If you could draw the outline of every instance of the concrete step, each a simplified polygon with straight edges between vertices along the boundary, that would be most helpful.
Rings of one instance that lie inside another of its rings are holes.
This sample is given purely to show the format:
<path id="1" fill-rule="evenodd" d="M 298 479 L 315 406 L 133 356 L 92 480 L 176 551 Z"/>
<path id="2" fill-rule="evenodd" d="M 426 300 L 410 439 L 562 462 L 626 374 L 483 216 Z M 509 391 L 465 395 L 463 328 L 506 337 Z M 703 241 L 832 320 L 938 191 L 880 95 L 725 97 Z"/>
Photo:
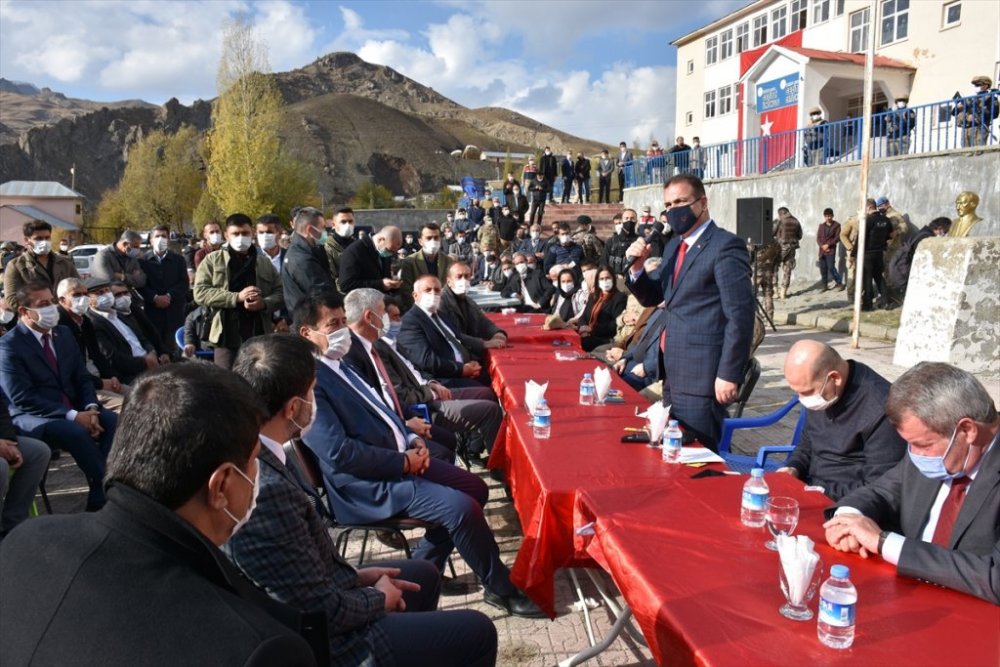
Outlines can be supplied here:
<path id="1" fill-rule="evenodd" d="M 557 204 L 546 204 L 543 226 L 545 232 L 551 233 L 559 222 L 566 221 L 575 229 L 577 216 L 586 215 L 592 219 L 598 236 L 602 238 L 610 237 L 613 232 L 612 217 L 623 210 L 623 205 L 618 203 L 610 204 Z"/>

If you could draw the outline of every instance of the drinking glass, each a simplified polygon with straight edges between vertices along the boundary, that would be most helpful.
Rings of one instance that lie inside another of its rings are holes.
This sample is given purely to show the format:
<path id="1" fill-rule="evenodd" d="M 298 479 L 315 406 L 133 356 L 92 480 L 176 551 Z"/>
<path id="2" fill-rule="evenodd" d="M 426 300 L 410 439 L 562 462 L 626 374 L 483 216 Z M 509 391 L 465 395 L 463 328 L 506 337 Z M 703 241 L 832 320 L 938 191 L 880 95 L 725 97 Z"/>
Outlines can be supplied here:
<path id="1" fill-rule="evenodd" d="M 782 615 L 792 620 L 801 621 L 807 621 L 813 618 L 813 613 L 809 608 L 809 604 L 815 596 L 822 580 L 823 568 L 822 561 L 818 561 L 810 578 L 803 590 L 792 592 L 784 568 L 779 560 L 779 578 L 782 591 L 786 599 L 786 603 L 778 610 Z M 794 594 L 799 599 L 793 599 Z"/>
<path id="2" fill-rule="evenodd" d="M 777 551 L 777 544 L 773 537 L 780 535 L 791 535 L 797 526 L 799 515 L 799 502 L 793 498 L 787 497 L 770 497 L 766 504 L 765 520 L 772 537 L 765 545 L 770 550 Z"/>

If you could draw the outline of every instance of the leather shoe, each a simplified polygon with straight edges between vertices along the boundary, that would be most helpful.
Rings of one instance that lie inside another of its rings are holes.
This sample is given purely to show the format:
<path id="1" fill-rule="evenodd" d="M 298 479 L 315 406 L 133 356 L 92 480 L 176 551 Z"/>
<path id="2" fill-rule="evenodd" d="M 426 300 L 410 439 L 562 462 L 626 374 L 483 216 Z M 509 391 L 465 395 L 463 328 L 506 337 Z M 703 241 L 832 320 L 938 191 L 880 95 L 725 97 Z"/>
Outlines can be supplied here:
<path id="1" fill-rule="evenodd" d="M 484 600 L 487 604 L 506 611 L 512 615 L 527 618 L 537 618 L 535 619 L 547 618 L 547 616 L 536 604 L 519 591 L 509 596 L 502 596 L 494 593 L 488 589 L 484 591 Z"/>
<path id="2" fill-rule="evenodd" d="M 405 538 L 401 533 L 387 530 L 375 531 L 375 536 L 378 541 L 383 544 L 397 550 L 403 550 L 405 546 Z"/>

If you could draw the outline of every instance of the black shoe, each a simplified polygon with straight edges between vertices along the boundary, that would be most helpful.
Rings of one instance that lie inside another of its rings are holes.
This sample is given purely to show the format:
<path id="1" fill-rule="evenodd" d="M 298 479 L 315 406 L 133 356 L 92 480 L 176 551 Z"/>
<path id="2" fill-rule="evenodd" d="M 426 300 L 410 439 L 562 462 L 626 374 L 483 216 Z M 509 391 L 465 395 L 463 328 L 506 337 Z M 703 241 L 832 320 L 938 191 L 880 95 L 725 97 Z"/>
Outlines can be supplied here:
<path id="1" fill-rule="evenodd" d="M 406 543 L 405 539 L 401 533 L 387 530 L 380 530 L 375 533 L 376 539 L 383 544 L 397 550 L 403 550 Z"/>
<path id="2" fill-rule="evenodd" d="M 506 611 L 512 615 L 527 618 L 548 618 L 546 614 L 532 601 L 519 591 L 517 593 L 507 596 L 500 596 L 487 589 L 484 592 L 484 600 L 487 604 Z"/>

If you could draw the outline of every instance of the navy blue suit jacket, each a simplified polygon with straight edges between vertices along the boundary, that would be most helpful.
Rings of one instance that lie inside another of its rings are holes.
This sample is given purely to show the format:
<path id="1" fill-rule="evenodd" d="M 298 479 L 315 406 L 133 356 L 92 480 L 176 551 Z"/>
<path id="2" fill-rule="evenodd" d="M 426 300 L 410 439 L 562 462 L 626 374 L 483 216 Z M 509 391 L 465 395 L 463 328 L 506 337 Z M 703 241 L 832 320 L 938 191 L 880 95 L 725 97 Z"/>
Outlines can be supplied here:
<path id="1" fill-rule="evenodd" d="M 63 326 L 56 326 L 52 331 L 52 346 L 57 359 L 58 375 L 54 373 L 45 358 L 42 347 L 24 323 L 20 323 L 0 339 L 0 387 L 9 404 L 9 412 L 16 426 L 23 431 L 30 431 L 53 419 L 64 419 L 68 409 L 61 400 L 64 393 L 69 398 L 73 409 L 82 410 L 88 405 L 98 403 L 93 383 L 88 373 L 78 345 L 71 331 Z"/>
<path id="2" fill-rule="evenodd" d="M 397 346 L 401 353 L 419 369 L 437 378 L 462 378 L 463 363 L 456 361 L 452 347 L 427 314 L 420 307 L 413 307 L 404 315 L 397 339 Z M 461 333 L 460 327 L 439 311 L 438 316 L 449 328 L 464 349 L 463 358 L 468 361 L 472 361 L 472 355 L 469 351 L 475 345 L 476 341 Z"/>
<path id="3" fill-rule="evenodd" d="M 662 332 L 662 326 L 665 314 L 662 309 L 657 309 L 648 318 L 642 334 L 637 342 L 627 350 L 623 357 L 626 361 L 624 371 L 628 371 L 638 363 L 642 363 L 644 371 L 644 377 L 649 385 L 658 379 L 659 367 L 658 359 L 659 353 L 659 339 Z"/>
<path id="4" fill-rule="evenodd" d="M 398 451 L 397 442 L 392 430 L 369 403 L 362 398 L 351 385 L 319 360 L 315 388 L 316 414 L 315 423 L 303 439 L 319 460 L 332 511 L 338 521 L 346 523 L 361 523 L 388 518 L 402 512 L 411 502 L 415 493 L 413 481 L 403 474 L 404 454 Z"/>
<path id="5" fill-rule="evenodd" d="M 715 378 L 741 384 L 749 357 L 754 321 L 755 302 L 751 282 L 749 256 L 745 243 L 735 235 L 718 227 L 709 219 L 706 228 L 693 247 L 688 249 L 676 283 L 671 279 L 681 238 L 675 235 L 664 250 L 664 260 L 658 275 L 651 276 L 644 272 L 633 282 L 630 274 L 626 284 L 642 305 L 652 306 L 665 301 L 667 339 L 663 357 L 664 379 L 673 393 L 715 397 Z"/>

